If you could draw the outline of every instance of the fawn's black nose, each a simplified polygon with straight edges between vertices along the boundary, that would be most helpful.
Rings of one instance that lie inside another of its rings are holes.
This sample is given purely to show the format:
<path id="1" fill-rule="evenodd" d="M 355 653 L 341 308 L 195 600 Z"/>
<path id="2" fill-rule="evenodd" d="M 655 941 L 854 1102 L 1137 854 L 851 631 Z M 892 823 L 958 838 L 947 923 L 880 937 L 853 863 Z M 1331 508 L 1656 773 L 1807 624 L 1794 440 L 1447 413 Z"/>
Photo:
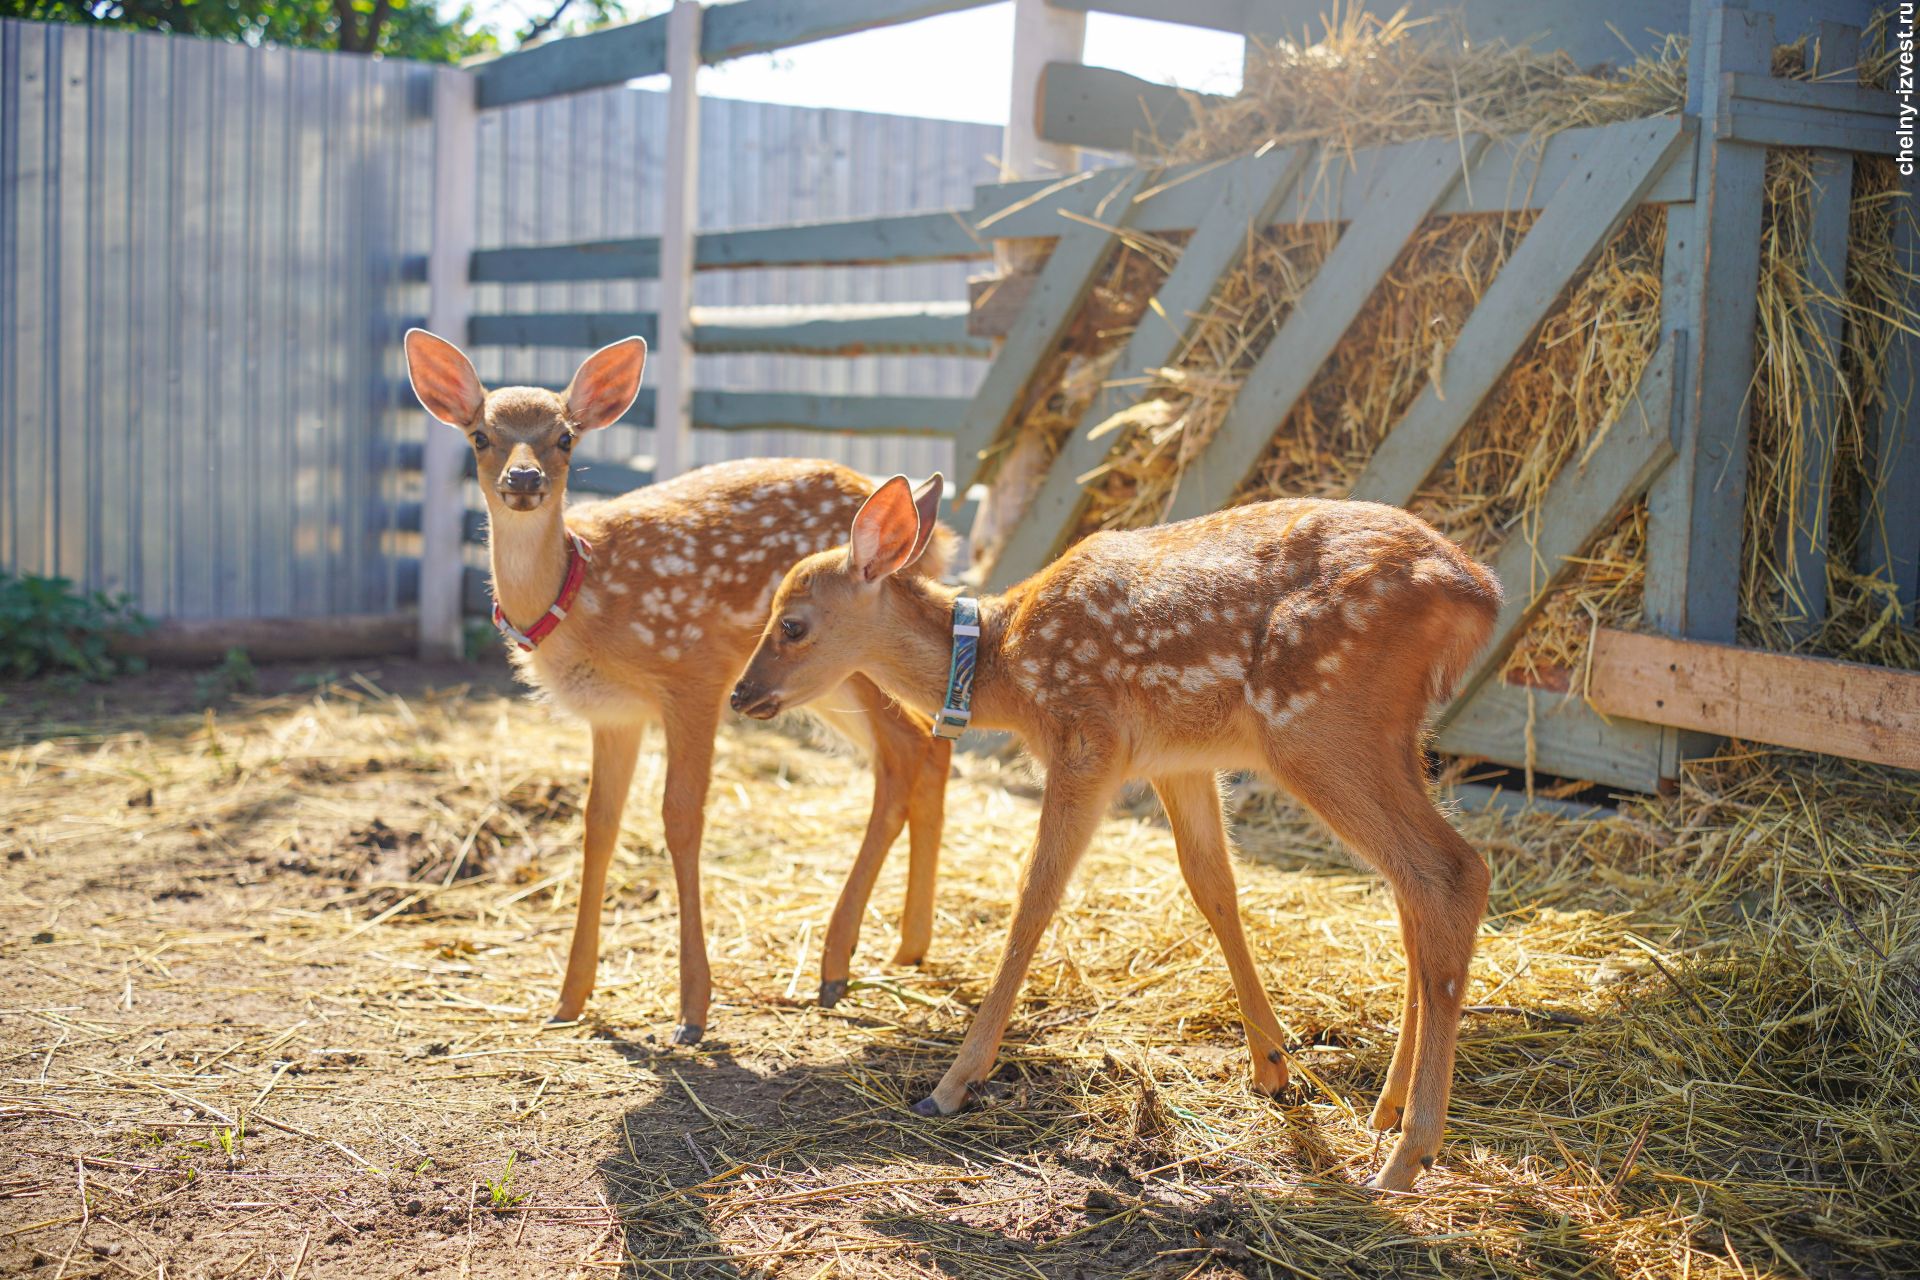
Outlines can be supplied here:
<path id="1" fill-rule="evenodd" d="M 778 700 L 762 688 L 743 679 L 737 683 L 730 697 L 730 705 L 734 711 L 758 719 L 769 719 L 778 711 Z"/>
<path id="2" fill-rule="evenodd" d="M 508 469 L 504 474 L 502 487 L 507 491 L 525 493 L 539 491 L 545 479 L 543 472 L 538 467 L 526 466 L 517 466 Z"/>

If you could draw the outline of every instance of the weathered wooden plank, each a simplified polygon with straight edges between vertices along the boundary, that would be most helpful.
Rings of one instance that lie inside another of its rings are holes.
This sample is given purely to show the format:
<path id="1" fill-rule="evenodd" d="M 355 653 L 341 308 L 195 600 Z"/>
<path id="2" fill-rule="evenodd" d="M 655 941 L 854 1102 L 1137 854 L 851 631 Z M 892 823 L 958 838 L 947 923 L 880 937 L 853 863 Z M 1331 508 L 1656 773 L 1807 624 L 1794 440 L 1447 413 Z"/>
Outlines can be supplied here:
<path id="1" fill-rule="evenodd" d="M 1212 441 L 1189 464 L 1169 512 L 1170 519 L 1184 519 L 1220 508 L 1241 486 L 1275 433 L 1429 211 L 1461 177 L 1463 152 L 1469 165 L 1485 141 L 1476 137 L 1462 143 L 1449 139 L 1403 144 L 1394 163 L 1374 168 L 1360 215 L 1349 226 L 1251 372 Z"/>
<path id="2" fill-rule="evenodd" d="M 1774 532 L 1776 557 L 1786 576 L 1782 585 L 1791 634 L 1810 636 L 1826 618 L 1828 602 L 1827 565 L 1832 482 L 1839 420 L 1847 393 L 1837 374 L 1845 340 L 1846 273 L 1854 170 L 1853 154 L 1839 151 L 1816 151 L 1809 157 L 1813 184 L 1806 271 L 1816 293 L 1807 300 L 1806 326 L 1817 349 L 1797 438 L 1802 448 L 1790 478 L 1791 503 Z M 1818 44 L 1821 72 L 1857 65 L 1860 32 L 1853 28 L 1826 28 Z"/>
<path id="3" fill-rule="evenodd" d="M 1874 422 L 1868 473 L 1871 478 L 1859 564 L 1860 572 L 1893 583 L 1905 626 L 1920 624 L 1920 498 L 1920 381 L 1920 336 L 1908 329 L 1895 332 L 1887 355 L 1883 392 L 1884 402 Z M 1909 189 L 1894 210 L 1893 253 L 1911 294 L 1920 295 L 1920 199 Z"/>
<path id="4" fill-rule="evenodd" d="M 1603 628 L 1596 636 L 1587 696 L 1602 713 L 1912 769 L 1920 769 L 1920 673 Z"/>
<path id="5" fill-rule="evenodd" d="M 820 355 L 929 353 L 977 356 L 991 355 L 991 343 L 967 334 L 965 310 L 957 304 L 939 303 L 910 308 L 894 304 L 789 308 L 731 319 L 723 309 L 702 311 L 693 328 L 694 350 L 711 352 L 783 352 Z M 468 342 L 474 345 L 520 345 L 595 348 L 636 334 L 652 342 L 657 334 L 657 316 L 651 312 L 564 312 L 474 316 L 468 324 Z"/>
<path id="6" fill-rule="evenodd" d="M 714 4 L 707 11 L 702 49 L 703 62 L 712 64 L 755 53 L 762 53 L 977 7 L 993 0 L 743 0 L 729 4 Z"/>
<path id="7" fill-rule="evenodd" d="M 981 258 L 990 255 L 990 246 L 973 236 L 962 210 L 698 234 L 694 262 L 697 270 L 806 266 L 902 265 Z M 657 278 L 660 240 L 651 236 L 571 244 L 486 249 L 473 253 L 470 278 L 477 283 L 543 283 Z"/>
<path id="8" fill-rule="evenodd" d="M 1536 522 L 1512 530 L 1491 565 L 1505 593 L 1489 647 L 1460 684 L 1454 706 L 1463 706 L 1484 682 L 1501 670 L 1509 651 L 1549 593 L 1573 571 L 1573 559 L 1610 527 L 1674 456 L 1671 432 L 1675 368 L 1685 336 L 1672 334 L 1646 366 L 1632 399 L 1587 456 L 1569 461 L 1548 487 Z"/>
<path id="9" fill-rule="evenodd" d="M 1172 143 L 1190 126 L 1196 100 L 1209 106 L 1225 100 L 1214 95 L 1191 94 L 1116 70 L 1055 61 L 1044 68 L 1040 90 L 1039 129 L 1043 138 L 1067 145 L 1113 151 L 1150 151 L 1153 143 Z"/>
<path id="10" fill-rule="evenodd" d="M 1690 123 L 1672 119 L 1640 121 L 1611 134 L 1559 188 L 1463 326 L 1438 379 L 1427 387 L 1398 425 L 1383 440 L 1355 485 L 1353 496 L 1403 506 L 1443 456 L 1457 434 L 1559 297 L 1567 281 L 1586 265 L 1634 208 L 1666 162 L 1693 137 Z"/>
<path id="11" fill-rule="evenodd" d="M 1889 121 L 1898 113 L 1898 99 L 1889 90 L 1864 87 L 1856 83 L 1831 80 L 1812 81 L 1783 78 L 1764 73 L 1729 71 L 1724 73 L 1723 101 L 1745 101 L 1885 118 Z M 1845 71 L 1858 56 L 1858 30 L 1842 44 L 1821 43 L 1821 74 L 1837 74 Z"/>
<path id="12" fill-rule="evenodd" d="M 1035 283 L 1027 308 L 988 369 L 956 437 L 956 483 L 964 490 L 985 479 L 994 461 L 987 455 L 999 444 L 1034 372 L 1056 345 L 1068 323 L 1135 210 L 1135 198 L 1147 178 L 1145 170 L 1098 171 L 1070 184 L 1080 195 L 1073 210 L 1078 219 L 1056 218 L 1064 226 L 1053 229 L 1060 239 Z"/>
<path id="13" fill-rule="evenodd" d="M 1541 144 L 1525 137 L 1493 139 L 1482 151 L 1463 182 L 1455 185 L 1433 212 L 1440 216 L 1537 210 L 1615 134 L 1645 128 L 1645 120 L 1563 131 Z M 1010 182 L 977 186 L 969 218 L 982 236 L 992 239 L 1051 237 L 1062 231 L 1060 211 L 1080 198 L 1074 189 L 1055 182 Z M 1275 224 L 1353 220 L 1365 212 L 1368 191 L 1379 181 L 1379 168 L 1391 162 L 1394 146 L 1386 145 L 1339 156 L 1314 183 L 1302 183 L 1276 212 Z M 1214 204 L 1220 166 L 1214 164 L 1173 166 L 1144 191 L 1129 226 L 1144 232 L 1192 230 Z M 1663 204 L 1684 203 L 1694 199 L 1694 158 L 1690 147 L 1672 158 L 1642 194 L 1641 203 Z"/>
<path id="14" fill-rule="evenodd" d="M 1727 103 L 1714 125 L 1717 139 L 1759 147 L 1814 147 L 1867 154 L 1894 155 L 1900 150 L 1894 128 L 1896 115 L 1872 116 L 1813 107 L 1788 106 L 1735 98 Z"/>
<path id="15" fill-rule="evenodd" d="M 1645 616 L 1654 630 L 1704 639 L 1732 641 L 1738 613 L 1748 445 L 1749 395 L 1755 372 L 1755 332 L 1765 165 L 1764 152 L 1706 137 L 1699 146 L 1701 199 L 1690 207 L 1669 210 L 1662 287 L 1663 330 L 1689 334 L 1675 437 L 1679 459 L 1650 489 Z M 1765 71 L 1770 64 L 1774 32 L 1766 15 L 1703 6 L 1691 38 L 1688 114 L 1710 119 L 1717 113 L 1727 71 Z"/>
<path id="16" fill-rule="evenodd" d="M 797 318 L 743 319 L 723 323 L 704 311 L 694 327 L 693 340 L 696 352 L 771 352 L 812 355 L 939 354 L 984 357 L 992 354 L 991 342 L 967 334 L 964 304 L 933 303 L 909 308 L 893 304 L 795 309 Z M 808 319 L 808 313 L 823 313 L 822 318 Z"/>
<path id="17" fill-rule="evenodd" d="M 530 313 L 472 316 L 467 325 L 467 342 L 471 345 L 555 346 L 597 348 L 636 334 L 652 345 L 656 341 L 658 317 L 654 312 L 538 312 Z"/>
<path id="18" fill-rule="evenodd" d="M 491 108 L 622 84 L 631 79 L 660 74 L 666 67 L 666 17 L 660 16 L 511 53 L 478 65 L 480 107 Z M 699 59 L 707 64 L 979 6 L 991 0 L 743 0 L 736 4 L 715 5 L 704 16 Z"/>
<path id="19" fill-rule="evenodd" d="M 487 109 L 625 83 L 629 79 L 660 74 L 664 70 L 667 18 L 662 15 L 625 25 L 601 30 L 510 53 L 477 66 L 478 106 Z"/>
<path id="20" fill-rule="evenodd" d="M 1661 747 L 1665 730 L 1659 726 L 1622 718 L 1603 719 L 1577 696 L 1488 682 L 1435 737 L 1438 750 L 1453 755 L 1482 757 L 1508 766 L 1533 768 L 1543 773 L 1643 791 L 1655 791 L 1661 776 Z"/>
<path id="21" fill-rule="evenodd" d="M 695 426 L 713 431 L 780 430 L 949 437 L 958 429 L 970 401 L 963 397 L 878 396 L 842 396 L 794 393 L 724 392 L 695 392 L 693 409 Z"/>
<path id="22" fill-rule="evenodd" d="M 1273 208 L 1298 178 L 1309 154 L 1306 148 L 1292 148 L 1235 161 L 1219 202 L 1197 230 L 1141 320 L 1114 369 L 1114 377 L 1132 383 L 1121 395 L 1098 392 L 1054 459 L 1046 477 L 993 562 L 987 585 L 996 591 L 1037 571 L 1056 555 L 1077 524 L 1087 498 L 1079 477 L 1101 463 L 1125 437 L 1119 432 L 1095 438 L 1091 433 L 1123 402 L 1138 399 L 1138 379 L 1171 362 L 1187 337 L 1193 318 L 1203 310 L 1222 278 L 1244 257 L 1255 227 L 1267 224 Z"/>

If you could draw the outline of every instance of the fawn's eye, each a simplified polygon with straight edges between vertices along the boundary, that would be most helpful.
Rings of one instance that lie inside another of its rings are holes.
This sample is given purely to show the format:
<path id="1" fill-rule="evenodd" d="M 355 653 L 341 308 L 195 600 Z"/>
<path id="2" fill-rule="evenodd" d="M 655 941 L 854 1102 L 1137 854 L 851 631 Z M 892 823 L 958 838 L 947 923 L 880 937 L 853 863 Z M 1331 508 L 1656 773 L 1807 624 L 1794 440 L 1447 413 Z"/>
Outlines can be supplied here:
<path id="1" fill-rule="evenodd" d="M 780 626 L 782 634 L 787 641 L 798 641 L 804 638 L 807 633 L 806 623 L 798 619 L 789 617 L 782 620 Z"/>
<path id="2" fill-rule="evenodd" d="M 490 441 L 484 433 L 476 432 L 470 434 L 470 440 L 474 448 L 479 451 L 484 451 L 490 447 Z"/>
<path id="3" fill-rule="evenodd" d="M 570 452 L 576 442 L 576 436 L 571 432 L 563 432 L 557 442 L 557 447 L 564 453 Z"/>

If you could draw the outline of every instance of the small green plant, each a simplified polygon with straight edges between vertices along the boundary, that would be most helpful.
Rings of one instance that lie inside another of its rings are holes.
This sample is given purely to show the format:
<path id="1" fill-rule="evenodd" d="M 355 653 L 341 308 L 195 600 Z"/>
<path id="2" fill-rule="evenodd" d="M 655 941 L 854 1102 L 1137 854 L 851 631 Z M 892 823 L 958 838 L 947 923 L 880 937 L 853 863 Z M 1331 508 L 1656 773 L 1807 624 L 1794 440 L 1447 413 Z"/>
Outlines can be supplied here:
<path id="1" fill-rule="evenodd" d="M 128 596 L 78 590 L 67 578 L 20 576 L 0 572 L 0 677 L 29 678 L 64 672 L 89 680 L 105 680 L 123 672 L 144 669 L 142 660 L 115 653 L 114 640 L 146 633 L 152 622 L 134 608 Z"/>
<path id="2" fill-rule="evenodd" d="M 228 649 L 220 665 L 197 679 L 195 685 L 196 699 L 203 703 L 219 701 L 235 693 L 252 691 L 257 685 L 257 672 L 248 654 L 243 648 L 236 646 Z"/>
<path id="3" fill-rule="evenodd" d="M 528 1193 L 512 1190 L 513 1172 L 518 1153 L 510 1153 L 502 1173 L 498 1179 L 487 1179 L 485 1183 L 493 1211 L 499 1213 L 512 1209 L 526 1200 Z"/>

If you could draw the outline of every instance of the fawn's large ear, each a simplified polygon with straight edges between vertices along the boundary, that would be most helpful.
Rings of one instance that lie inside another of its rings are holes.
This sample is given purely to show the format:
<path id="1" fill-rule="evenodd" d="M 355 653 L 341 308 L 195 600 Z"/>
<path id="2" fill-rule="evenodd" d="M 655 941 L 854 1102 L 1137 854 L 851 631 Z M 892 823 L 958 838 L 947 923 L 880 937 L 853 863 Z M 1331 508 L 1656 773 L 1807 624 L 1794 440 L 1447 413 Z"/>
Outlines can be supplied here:
<path id="1" fill-rule="evenodd" d="M 944 483 L 942 474 L 936 471 L 930 478 L 914 489 L 912 497 L 918 523 L 915 541 L 905 563 L 909 566 L 918 561 L 926 549 L 936 530 L 939 504 L 944 494 Z"/>
<path id="2" fill-rule="evenodd" d="M 854 518 L 850 533 L 850 568 L 858 581 L 872 584 L 910 564 L 916 549 L 919 527 L 914 495 L 905 476 L 896 475 L 885 482 L 867 499 Z"/>
<path id="3" fill-rule="evenodd" d="M 416 396 L 429 413 L 439 421 L 464 430 L 477 421 L 487 393 L 467 357 L 454 345 L 424 329 L 413 328 L 406 333 L 404 343 L 409 377 Z"/>
<path id="4" fill-rule="evenodd" d="M 620 340 L 597 351 L 580 366 L 566 390 L 565 397 L 568 416 L 576 428 L 587 431 L 615 423 L 634 402 L 640 387 L 647 351 L 646 341 L 636 336 Z"/>

